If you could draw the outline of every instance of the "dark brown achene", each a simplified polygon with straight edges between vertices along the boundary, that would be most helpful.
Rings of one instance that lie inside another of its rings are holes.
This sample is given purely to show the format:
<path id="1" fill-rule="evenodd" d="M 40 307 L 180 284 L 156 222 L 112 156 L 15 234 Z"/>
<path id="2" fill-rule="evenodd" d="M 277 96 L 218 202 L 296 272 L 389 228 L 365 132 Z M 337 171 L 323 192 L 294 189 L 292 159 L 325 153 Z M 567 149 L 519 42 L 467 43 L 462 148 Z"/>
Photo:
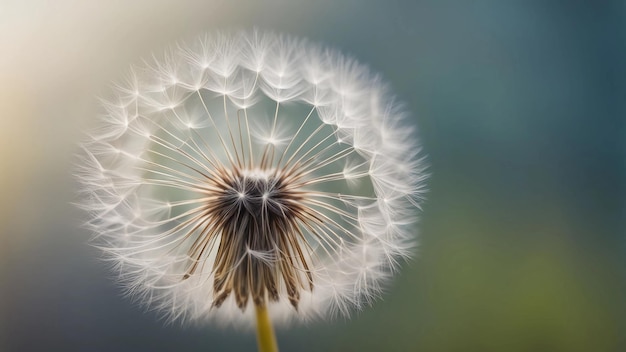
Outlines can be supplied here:
<path id="1" fill-rule="evenodd" d="M 266 305 L 267 301 L 278 301 L 281 278 L 286 288 L 289 301 L 297 309 L 301 289 L 313 290 L 313 281 L 301 243 L 306 243 L 299 224 L 303 221 L 317 221 L 302 205 L 301 199 L 305 193 L 298 191 L 297 178 L 262 170 L 247 171 L 235 170 L 234 173 L 223 172 L 219 181 L 212 182 L 220 190 L 215 190 L 206 207 L 207 217 L 211 218 L 213 230 L 208 232 L 203 236 L 214 236 L 221 233 L 221 239 L 215 261 L 213 286 L 215 298 L 212 306 L 219 307 L 230 294 L 234 294 L 236 302 L 240 309 L 244 310 L 250 296 L 256 305 Z M 201 258 L 205 249 L 199 249 L 199 244 L 211 243 L 210 239 L 200 236 L 190 250 L 189 255 L 192 261 L 187 276 L 192 274 Z M 296 186 L 289 184 L 296 182 Z"/>

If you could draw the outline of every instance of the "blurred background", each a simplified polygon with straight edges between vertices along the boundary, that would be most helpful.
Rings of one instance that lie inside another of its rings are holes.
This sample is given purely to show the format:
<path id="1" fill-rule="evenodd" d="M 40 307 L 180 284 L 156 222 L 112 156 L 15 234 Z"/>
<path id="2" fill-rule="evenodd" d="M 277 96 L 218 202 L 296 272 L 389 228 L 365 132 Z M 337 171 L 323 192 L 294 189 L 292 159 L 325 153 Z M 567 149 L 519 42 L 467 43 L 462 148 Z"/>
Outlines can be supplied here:
<path id="1" fill-rule="evenodd" d="M 383 300 L 351 317 L 277 332 L 282 351 L 626 351 L 626 102 L 626 4 L 621 1 L 365 1 L 120 1 L 21 1 L 1 0 L 0 13 L 0 351 L 255 351 L 254 333 L 210 327 L 188 327 L 164 324 L 154 312 L 146 312 L 124 297 L 79 226 L 82 215 L 71 206 L 76 185 L 71 176 L 72 154 L 81 129 L 100 112 L 96 97 L 107 94 L 109 82 L 120 77 L 128 66 L 180 39 L 218 29 L 259 28 L 288 33 L 328 44 L 353 56 L 383 75 L 413 115 L 431 165 L 428 201 L 421 216 L 419 255 L 395 278 Z"/>

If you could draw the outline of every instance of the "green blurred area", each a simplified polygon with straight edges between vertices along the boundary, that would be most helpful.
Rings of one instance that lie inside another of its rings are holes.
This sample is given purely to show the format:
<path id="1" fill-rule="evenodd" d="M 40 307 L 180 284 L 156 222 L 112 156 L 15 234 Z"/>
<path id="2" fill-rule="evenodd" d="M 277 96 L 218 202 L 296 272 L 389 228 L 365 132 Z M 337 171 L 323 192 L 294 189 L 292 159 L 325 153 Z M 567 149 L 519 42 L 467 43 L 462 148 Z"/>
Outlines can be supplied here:
<path id="1" fill-rule="evenodd" d="M 0 272 L 0 350 L 130 351 L 255 350 L 253 333 L 219 328 L 166 326 L 151 312 L 145 312 L 120 295 L 118 289 L 79 228 L 70 226 L 77 216 L 68 205 L 74 185 L 69 174 L 68 137 L 52 133 L 73 128 L 75 122 L 90 119 L 91 108 L 73 110 L 72 106 L 92 104 L 98 89 L 109 79 L 88 81 L 91 74 L 103 67 L 114 73 L 129 63 L 107 64 L 117 53 L 136 58 L 157 49 L 136 49 L 135 43 L 164 44 L 153 38 L 161 32 L 166 39 L 218 28 L 258 26 L 313 39 L 345 51 L 382 74 L 413 115 L 430 166 L 429 196 L 416 229 L 420 234 L 419 254 L 396 275 L 383 299 L 353 316 L 278 331 L 282 351 L 571 351 L 626 352 L 626 191 L 626 70 L 626 5 L 620 1 L 378 1 L 349 1 L 255 3 L 246 1 L 210 8 L 194 2 L 161 2 L 149 11 L 138 6 L 126 13 L 122 4 L 113 4 L 103 16 L 105 43 L 81 57 L 82 68 L 67 69 L 75 75 L 63 80 L 66 94 L 60 99 L 45 85 L 30 96 L 41 98 L 32 108 L 45 124 L 33 123 L 39 128 L 42 170 L 34 172 L 23 202 L 14 201 L 3 213 L 2 268 Z M 94 13 L 68 12 L 62 16 L 98 16 Z M 20 116 L 13 114 L 1 122 L 18 123 Z"/>
<path id="2" fill-rule="evenodd" d="M 521 231 L 494 232 L 475 222 L 476 216 L 471 212 L 460 217 L 446 216 L 438 220 L 445 234 L 437 238 L 423 240 L 422 248 L 427 248 L 394 286 L 382 307 L 375 307 L 374 312 L 364 312 L 364 319 L 348 326 L 353 338 L 339 338 L 341 347 L 334 350 L 437 351 L 621 351 L 624 343 L 623 277 L 605 251 L 589 252 L 587 248 L 579 248 L 561 231 L 568 226 L 547 226 L 544 233 L 530 236 Z M 518 237 L 512 241 L 508 236 Z"/>

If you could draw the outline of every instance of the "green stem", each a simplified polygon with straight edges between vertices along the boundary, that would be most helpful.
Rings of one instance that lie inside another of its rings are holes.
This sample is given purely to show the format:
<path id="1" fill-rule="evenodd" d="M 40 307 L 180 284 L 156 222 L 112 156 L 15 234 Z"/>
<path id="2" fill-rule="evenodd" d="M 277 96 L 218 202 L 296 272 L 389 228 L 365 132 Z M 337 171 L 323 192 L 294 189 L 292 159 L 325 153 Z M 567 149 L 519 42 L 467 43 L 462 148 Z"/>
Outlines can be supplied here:
<path id="1" fill-rule="evenodd" d="M 256 314 L 257 322 L 257 334 L 258 352 L 278 352 L 278 348 L 275 335 L 269 316 L 267 308 L 265 305 L 255 305 Z"/>

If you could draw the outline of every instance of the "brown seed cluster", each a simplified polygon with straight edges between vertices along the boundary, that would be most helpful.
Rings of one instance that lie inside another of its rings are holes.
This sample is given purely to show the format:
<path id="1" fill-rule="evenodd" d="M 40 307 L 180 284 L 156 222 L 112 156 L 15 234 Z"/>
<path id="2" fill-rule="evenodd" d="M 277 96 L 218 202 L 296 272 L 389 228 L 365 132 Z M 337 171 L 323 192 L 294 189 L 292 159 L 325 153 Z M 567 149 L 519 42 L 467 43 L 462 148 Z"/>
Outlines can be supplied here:
<path id="1" fill-rule="evenodd" d="M 281 292 L 285 292 L 292 306 L 297 309 L 300 298 L 300 289 L 313 290 L 313 282 L 308 259 L 304 252 L 308 250 L 303 231 L 311 221 L 318 222 L 310 208 L 306 207 L 303 202 L 306 192 L 299 191 L 295 181 L 298 177 L 283 175 L 267 170 L 258 170 L 252 171 L 235 169 L 234 172 L 220 172 L 218 180 L 211 176 L 211 195 L 204 211 L 209 221 L 203 229 L 199 228 L 200 235 L 192 246 L 188 253 L 191 261 L 184 279 L 193 274 L 213 237 L 220 236 L 213 272 L 214 307 L 219 307 L 232 293 L 238 308 L 245 310 L 250 296 L 256 306 L 264 306 L 269 301 L 280 301 Z"/>

